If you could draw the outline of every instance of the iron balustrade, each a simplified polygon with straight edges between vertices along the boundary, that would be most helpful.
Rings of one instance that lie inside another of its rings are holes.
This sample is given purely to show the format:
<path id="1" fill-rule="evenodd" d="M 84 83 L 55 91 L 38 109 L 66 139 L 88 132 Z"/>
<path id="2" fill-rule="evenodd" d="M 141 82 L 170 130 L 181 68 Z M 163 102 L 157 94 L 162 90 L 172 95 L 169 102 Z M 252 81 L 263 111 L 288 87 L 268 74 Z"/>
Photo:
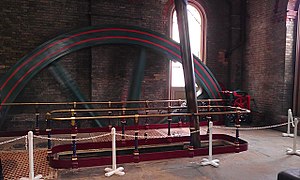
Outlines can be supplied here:
<path id="1" fill-rule="evenodd" d="M 180 114 L 177 111 L 175 115 L 175 110 L 181 112 L 187 110 L 187 107 L 181 105 L 186 101 L 179 99 L 177 100 L 156 100 L 134 101 L 123 101 L 87 102 L 51 102 L 21 103 L 2 103 L 1 106 L 34 106 L 35 112 L 35 133 L 38 134 L 40 129 L 40 121 L 42 113 L 40 111 L 40 106 L 55 106 L 60 105 L 69 106 L 73 108 L 66 109 L 52 110 L 48 112 L 52 115 L 58 113 L 85 113 L 90 112 L 107 113 L 109 117 L 102 114 L 99 116 L 88 117 L 85 119 L 108 119 L 123 118 L 122 124 L 126 124 L 126 118 L 133 118 L 132 116 L 128 116 L 128 112 L 132 111 L 131 114 L 140 114 L 140 117 L 145 117 L 146 119 L 145 125 L 148 125 L 149 117 L 164 117 L 164 115 L 158 115 L 161 114 L 166 114 L 165 111 L 172 115 L 168 117 L 169 121 L 172 116 L 186 116 L 191 116 L 191 113 Z M 226 106 L 217 104 L 225 104 L 229 101 L 226 99 L 202 99 L 197 101 L 198 105 L 199 113 L 193 114 L 202 116 L 213 115 L 238 114 L 233 111 L 241 111 L 241 114 L 245 113 L 249 113 L 250 111 L 238 107 Z M 105 107 L 102 107 L 90 109 L 78 109 L 79 106 L 84 104 L 105 105 Z M 142 107 L 125 107 L 131 104 L 135 104 Z M 81 120 L 86 118 L 76 117 L 76 120 Z M 116 112 L 124 116 L 118 115 L 116 118 Z M 209 113 L 213 110 L 215 110 L 218 112 Z M 67 119 L 54 119 L 57 120 L 69 120 Z M 109 126 L 111 127 L 111 122 L 109 122 Z M 159 104 L 166 105 L 168 106 L 162 106 Z M 144 111 L 144 115 L 143 115 L 141 111 Z M 153 111 L 157 111 L 157 113 L 153 113 Z"/>
<path id="2" fill-rule="evenodd" d="M 49 121 L 72 121 L 72 131 L 74 128 L 74 122 L 78 121 L 98 119 L 107 120 L 110 122 L 114 119 L 121 121 L 122 127 L 122 142 L 125 142 L 125 126 L 128 119 L 134 119 L 134 149 L 133 153 L 136 162 L 138 162 L 139 152 L 138 142 L 139 130 L 139 121 L 144 120 L 145 124 L 149 123 L 149 119 L 154 117 L 167 118 L 168 126 L 167 125 L 168 133 L 168 137 L 172 136 L 171 135 L 171 125 L 172 117 L 184 117 L 201 116 L 205 116 L 209 121 L 213 115 L 237 114 L 236 125 L 237 128 L 236 131 L 235 143 L 238 148 L 239 144 L 239 131 L 238 127 L 240 127 L 240 114 L 250 113 L 249 110 L 237 107 L 225 106 L 217 106 L 210 105 L 206 106 L 198 106 L 199 109 L 207 109 L 207 111 L 199 111 L 198 113 L 176 112 L 171 112 L 179 109 L 184 111 L 185 107 L 170 107 L 172 106 L 164 107 L 159 107 L 157 108 L 153 107 L 131 108 L 127 108 L 123 107 L 119 108 L 90 109 L 72 109 L 54 110 L 50 112 Z M 108 112 L 108 115 L 103 115 L 91 117 L 89 116 L 74 116 L 74 114 L 78 115 L 78 112 L 90 112 L 88 111 L 99 112 Z M 76 141 L 72 141 L 73 155 L 72 157 L 73 167 L 76 167 L 77 158 L 76 153 Z M 56 115 L 62 113 L 71 113 L 71 117 L 51 117 L 51 115 Z M 167 110 L 167 113 L 163 113 L 149 114 L 149 110 Z M 215 111 L 210 111 L 217 108 L 217 109 L 223 109 L 228 110 L 219 112 Z M 139 111 L 146 112 L 143 114 L 135 114 Z M 115 111 L 122 114 L 120 115 L 114 115 Z M 126 112 L 134 112 L 134 114 L 126 114 Z M 193 131 L 190 131 L 190 135 L 192 135 Z M 72 137 L 73 138 L 77 137 L 74 134 Z M 111 129 L 111 123 L 109 123 L 110 127 Z"/>
<path id="3" fill-rule="evenodd" d="M 69 121 L 71 126 L 71 138 L 73 139 L 71 143 L 72 158 L 72 167 L 75 168 L 78 166 L 77 146 L 76 141 L 78 131 L 77 124 L 79 121 L 90 120 L 97 120 L 108 121 L 108 127 L 110 130 L 113 126 L 112 121 L 117 119 L 121 123 L 122 139 L 122 143 L 125 142 L 125 132 L 127 123 L 129 120 L 133 120 L 134 140 L 134 149 L 133 154 L 137 163 L 139 160 L 139 126 L 140 122 L 145 123 L 146 130 L 151 122 L 151 118 L 166 118 L 167 126 L 167 137 L 171 138 L 171 125 L 174 117 L 184 118 L 184 119 L 198 116 L 200 117 L 204 117 L 206 121 L 210 121 L 215 116 L 220 116 L 228 114 L 237 114 L 235 123 L 236 131 L 235 143 L 238 148 L 239 144 L 239 129 L 241 120 L 240 119 L 241 114 L 245 114 L 250 113 L 250 110 L 238 107 L 226 106 L 227 99 L 208 99 L 206 100 L 198 100 L 198 113 L 183 112 L 188 110 L 184 104 L 185 100 L 166 100 L 144 101 L 124 101 L 114 102 L 110 101 L 106 102 L 63 102 L 41 103 L 4 103 L 3 106 L 34 106 L 36 119 L 35 125 L 36 135 L 39 131 L 40 112 L 39 109 L 40 106 L 59 105 L 70 106 L 70 108 L 64 109 L 57 109 L 48 111 L 45 116 L 47 124 L 46 131 L 48 139 L 48 158 L 51 159 L 52 149 L 52 145 L 51 138 L 53 130 L 51 125 L 56 121 Z M 84 104 L 97 104 L 103 106 L 90 109 L 81 109 L 80 106 Z M 85 115 L 91 113 L 99 113 L 94 116 L 87 116 Z M 139 107 L 126 107 L 131 104 L 135 104 Z M 193 132 L 192 127 L 190 127 L 190 137 Z M 146 132 L 143 137 L 147 138 L 148 134 Z M 192 143 L 190 149 L 193 150 Z M 223 103 L 225 105 L 219 105 Z M 181 123 L 182 119 L 179 120 Z"/>

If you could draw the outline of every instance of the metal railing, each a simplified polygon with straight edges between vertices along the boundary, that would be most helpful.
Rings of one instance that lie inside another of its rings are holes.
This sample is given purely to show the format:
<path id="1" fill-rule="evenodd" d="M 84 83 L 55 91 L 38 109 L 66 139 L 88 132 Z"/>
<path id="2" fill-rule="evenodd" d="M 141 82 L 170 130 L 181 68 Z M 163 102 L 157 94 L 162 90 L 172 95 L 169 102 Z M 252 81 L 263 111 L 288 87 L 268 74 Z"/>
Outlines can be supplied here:
<path id="1" fill-rule="evenodd" d="M 78 115 L 75 115 L 79 117 L 80 113 L 90 113 L 90 115 L 97 118 L 89 117 L 91 119 L 96 119 L 96 120 L 105 118 L 111 120 L 115 117 L 114 116 L 110 118 L 96 116 L 107 112 L 108 116 L 119 114 L 117 115 L 136 114 L 132 112 L 136 111 L 145 112 L 142 114 L 151 115 L 157 117 L 161 117 L 163 116 L 154 114 L 162 114 L 166 112 L 171 113 L 175 111 L 187 111 L 187 109 L 184 105 L 185 100 L 179 99 L 177 100 L 152 100 L 130 101 L 110 101 L 88 102 L 35 102 L 33 103 L 29 102 L 5 103 L 1 103 L 0 106 L 13 107 L 22 107 L 22 112 L 25 108 L 25 114 L 29 115 L 30 119 L 32 114 L 35 116 L 31 119 L 35 119 L 35 132 L 40 132 L 40 122 L 43 121 L 46 113 L 50 111 L 50 114 L 59 113 L 70 113 L 72 111 Z M 225 108 L 225 106 L 216 106 L 222 104 L 226 104 L 227 99 L 202 99 L 197 101 L 200 109 L 200 111 L 210 111 L 215 108 Z M 82 105 L 93 105 L 98 107 L 91 109 L 78 109 L 84 106 Z M 2 115 L 2 121 L 3 123 L 5 117 Z M 147 118 L 152 116 L 144 116 Z M 11 115 L 15 117 L 15 114 Z M 128 118 L 132 118 L 130 115 Z M 156 113 L 153 111 L 157 111 Z M 132 111 L 131 113 L 128 112 Z"/>

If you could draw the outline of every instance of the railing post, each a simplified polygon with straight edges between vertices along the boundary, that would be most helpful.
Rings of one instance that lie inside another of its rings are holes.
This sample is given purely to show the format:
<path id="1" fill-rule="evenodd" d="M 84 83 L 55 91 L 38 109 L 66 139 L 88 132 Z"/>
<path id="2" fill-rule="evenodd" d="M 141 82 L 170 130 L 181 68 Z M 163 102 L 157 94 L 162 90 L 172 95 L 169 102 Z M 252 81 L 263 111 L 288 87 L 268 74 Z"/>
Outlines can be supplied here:
<path id="1" fill-rule="evenodd" d="M 51 136 L 51 130 L 52 132 L 51 126 L 51 122 L 50 117 L 51 115 L 48 111 L 46 114 L 46 120 L 47 126 L 46 130 L 48 139 L 47 142 L 48 140 L 47 145 L 48 146 L 47 153 L 47 159 L 50 160 L 52 153 L 52 149 L 51 151 L 52 147 L 51 138 L 50 140 Z"/>
<path id="2" fill-rule="evenodd" d="M 168 124 L 168 136 L 171 136 L 171 128 L 172 116 L 168 116 L 168 120 L 167 118 Z M 171 108 L 169 105 L 168 109 L 168 113 L 169 115 L 172 111 L 171 112 Z"/>
<path id="3" fill-rule="evenodd" d="M 138 142 L 138 137 L 139 129 L 138 131 L 139 118 L 138 120 L 139 116 L 138 114 L 135 114 L 135 120 L 134 118 L 135 128 L 135 141 L 134 145 L 135 143 L 135 148 L 133 153 L 134 157 L 134 161 L 135 163 L 139 162 L 139 157 Z"/>
<path id="4" fill-rule="evenodd" d="M 109 119 L 109 125 L 108 126 L 110 130 L 112 127 L 111 119 Z M 112 111 L 109 110 L 108 113 L 109 117 L 110 116 L 112 115 Z M 110 110 L 111 107 L 111 101 L 109 101 L 108 106 Z"/>
<path id="5" fill-rule="evenodd" d="M 212 100 L 208 99 L 207 104 L 207 111 L 210 112 L 211 112 L 212 108 L 211 110 L 211 101 Z M 206 134 L 209 134 L 209 123 L 211 120 L 211 116 L 209 117 L 210 116 L 205 117 L 207 118 L 207 125 L 208 133 Z"/>
<path id="6" fill-rule="evenodd" d="M 76 144 L 76 140 L 75 140 L 77 136 L 77 128 L 76 117 L 76 113 L 74 109 L 72 109 L 71 112 L 72 117 L 70 118 L 72 118 L 71 123 L 72 128 L 71 137 L 73 139 L 72 142 L 72 159 L 71 157 L 72 163 L 72 168 L 78 168 L 77 150 Z"/>
<path id="7" fill-rule="evenodd" d="M 146 100 L 145 105 L 146 111 L 145 109 L 145 114 L 148 115 L 149 113 L 149 102 L 150 101 Z M 146 129 L 149 129 L 149 117 L 146 117 L 145 124 Z"/>
<path id="8" fill-rule="evenodd" d="M 39 111 L 39 107 L 37 104 L 35 107 L 35 114 L 36 118 L 35 125 L 35 132 L 38 136 L 39 132 L 39 115 L 40 115 Z"/>
<path id="9" fill-rule="evenodd" d="M 177 104 L 177 106 L 181 106 L 181 99 L 178 99 Z"/>
<path id="10" fill-rule="evenodd" d="M 125 137 L 125 128 L 126 122 L 127 122 L 125 118 L 123 118 L 121 119 L 122 129 L 122 144 L 126 145 L 124 144 L 126 144 Z M 123 107 L 122 114 L 124 117 L 125 113 L 125 107 Z"/>
<path id="11" fill-rule="evenodd" d="M 239 135 L 240 121 L 241 123 L 240 116 L 240 111 L 237 112 L 237 117 L 235 122 L 236 132 L 235 142 L 234 142 L 236 147 L 236 151 L 239 152 L 240 144 L 239 139 Z"/>

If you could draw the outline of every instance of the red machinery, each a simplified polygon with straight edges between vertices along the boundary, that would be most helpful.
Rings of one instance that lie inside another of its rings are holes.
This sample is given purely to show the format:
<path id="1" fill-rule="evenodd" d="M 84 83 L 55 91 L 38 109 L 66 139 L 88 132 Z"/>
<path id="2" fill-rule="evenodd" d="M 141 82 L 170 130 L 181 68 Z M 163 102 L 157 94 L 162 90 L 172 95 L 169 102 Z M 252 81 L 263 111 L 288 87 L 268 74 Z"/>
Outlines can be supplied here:
<path id="1" fill-rule="evenodd" d="M 228 98 L 228 105 L 231 106 L 244 108 L 250 110 L 250 102 L 251 98 L 249 94 L 245 92 L 241 91 L 226 91 L 222 91 L 222 92 L 227 100 Z M 230 125 L 234 124 L 234 122 L 236 119 L 236 114 L 227 114 L 226 117 L 225 124 L 230 126 Z M 250 123 L 251 119 L 248 114 L 246 115 L 241 115 L 240 119 L 242 123 L 243 122 Z"/>

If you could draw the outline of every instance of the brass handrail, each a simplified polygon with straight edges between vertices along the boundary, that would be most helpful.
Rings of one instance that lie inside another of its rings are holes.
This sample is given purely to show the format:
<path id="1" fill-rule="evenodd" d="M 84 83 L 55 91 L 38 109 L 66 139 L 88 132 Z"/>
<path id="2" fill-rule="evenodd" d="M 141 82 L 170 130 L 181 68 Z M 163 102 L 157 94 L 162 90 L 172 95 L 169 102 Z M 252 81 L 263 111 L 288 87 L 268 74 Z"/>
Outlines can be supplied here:
<path id="1" fill-rule="evenodd" d="M 211 115 L 215 115 L 234 114 L 243 114 L 250 113 L 250 110 L 243 109 L 243 110 L 230 111 L 220 112 L 207 112 L 189 113 L 176 113 L 158 114 L 149 114 L 151 115 L 143 114 L 124 115 L 113 115 L 107 116 L 109 115 L 103 116 L 97 116 L 89 117 L 91 116 L 85 117 L 66 117 L 62 118 L 58 117 L 48 117 L 48 120 L 60 121 L 77 120 L 85 120 L 104 119 L 112 119 L 131 118 L 140 118 L 155 117 L 180 116 L 192 116 Z"/>
<path id="2" fill-rule="evenodd" d="M 170 106 L 168 107 L 149 107 L 131 108 L 127 108 L 123 107 L 117 108 L 104 108 L 86 109 L 67 109 L 53 110 L 48 113 L 54 114 L 52 113 L 59 113 L 76 112 L 97 112 L 114 111 L 137 111 L 154 110 L 166 110 L 183 109 L 187 109 L 187 107 L 177 106 Z M 209 106 L 198 106 L 199 109 L 204 108 L 202 109 L 209 108 L 226 108 L 235 109 L 239 107 L 227 106 L 215 106 L 211 105 Z"/>

